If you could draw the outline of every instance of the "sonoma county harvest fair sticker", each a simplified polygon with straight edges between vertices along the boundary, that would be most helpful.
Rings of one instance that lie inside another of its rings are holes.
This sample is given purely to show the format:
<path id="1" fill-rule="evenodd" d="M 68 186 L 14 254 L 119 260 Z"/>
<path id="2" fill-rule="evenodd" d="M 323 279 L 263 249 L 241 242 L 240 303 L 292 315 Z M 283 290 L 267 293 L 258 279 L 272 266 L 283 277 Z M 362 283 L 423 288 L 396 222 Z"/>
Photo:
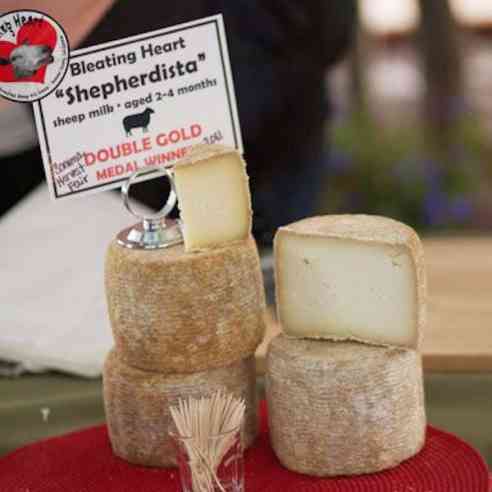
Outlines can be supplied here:
<path id="1" fill-rule="evenodd" d="M 35 117 L 44 164 L 52 197 L 58 199 L 119 187 L 134 171 L 155 166 L 171 166 L 186 154 L 190 147 L 198 143 L 220 143 L 235 147 L 242 152 L 242 143 L 222 15 L 216 15 L 188 23 L 72 52 L 66 76 L 60 85 L 48 96 L 34 104 Z"/>
<path id="2" fill-rule="evenodd" d="M 67 37 L 61 26 L 55 20 L 43 13 L 31 10 L 20 10 L 4 14 L 0 18 L 0 96 L 18 102 L 33 102 L 45 97 L 58 87 L 67 72 L 69 59 L 69 47 Z"/>

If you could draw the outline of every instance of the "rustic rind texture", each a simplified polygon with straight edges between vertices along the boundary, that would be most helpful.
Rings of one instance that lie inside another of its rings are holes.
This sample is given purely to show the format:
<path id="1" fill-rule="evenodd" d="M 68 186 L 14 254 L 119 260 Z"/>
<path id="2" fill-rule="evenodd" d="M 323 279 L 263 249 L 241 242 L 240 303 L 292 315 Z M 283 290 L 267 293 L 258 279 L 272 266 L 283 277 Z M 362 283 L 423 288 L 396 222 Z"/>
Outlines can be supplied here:
<path id="1" fill-rule="evenodd" d="M 258 253 L 254 239 L 235 242 L 223 247 L 196 253 L 185 253 L 182 245 L 157 251 L 141 251 L 124 248 L 114 242 L 110 245 L 106 259 L 105 283 L 109 314 L 115 342 L 120 358 L 133 367 L 165 373 L 188 373 L 225 366 L 252 355 L 263 339 L 265 328 L 264 322 L 265 302 L 263 282 Z"/>
<path id="2" fill-rule="evenodd" d="M 188 151 L 185 157 L 181 159 L 174 164 L 173 168 L 183 167 L 193 165 L 199 162 L 229 154 L 235 154 L 240 155 L 238 151 L 235 148 L 219 144 L 198 144 L 191 147 Z"/>
<path id="3" fill-rule="evenodd" d="M 175 405 L 180 398 L 208 396 L 221 388 L 234 395 L 245 399 L 246 405 L 244 440 L 246 446 L 251 445 L 257 434 L 257 400 L 255 378 L 255 363 L 254 356 L 224 368 L 184 375 L 165 375 L 143 371 L 130 367 L 120 360 L 115 350 L 109 353 L 103 372 L 103 384 L 105 411 L 109 435 L 114 453 L 118 456 L 132 463 L 148 466 L 160 467 L 175 466 L 176 462 L 175 449 L 168 432 L 174 428 L 169 409 L 169 405 Z"/>
<path id="4" fill-rule="evenodd" d="M 267 373 L 266 384 L 271 444 L 281 463 L 290 470 L 316 476 L 350 475 L 376 472 L 393 467 L 416 454 L 424 446 L 426 425 L 421 358 L 416 351 L 377 347 L 351 342 L 336 342 L 313 340 L 293 340 L 279 334 L 271 343 L 267 359 Z"/>

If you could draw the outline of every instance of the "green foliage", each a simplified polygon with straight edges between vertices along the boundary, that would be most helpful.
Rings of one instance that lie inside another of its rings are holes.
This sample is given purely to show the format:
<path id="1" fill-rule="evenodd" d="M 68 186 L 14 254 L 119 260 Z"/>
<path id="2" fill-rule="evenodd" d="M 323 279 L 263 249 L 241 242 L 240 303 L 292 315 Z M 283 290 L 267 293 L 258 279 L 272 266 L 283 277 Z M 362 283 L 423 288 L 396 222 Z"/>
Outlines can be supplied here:
<path id="1" fill-rule="evenodd" d="M 406 127 L 381 128 L 366 114 L 359 114 L 332 129 L 330 144 L 335 153 L 331 162 L 321 206 L 323 213 L 356 212 L 387 215 L 404 221 L 420 228 L 443 228 L 464 226 L 469 222 L 472 211 L 473 195 L 483 177 L 483 163 L 492 163 L 492 149 L 486 147 L 487 140 L 481 127 L 476 121 L 464 119 L 456 127 L 455 135 L 448 148 L 440 148 L 429 138 L 429 132 L 422 128 Z"/>

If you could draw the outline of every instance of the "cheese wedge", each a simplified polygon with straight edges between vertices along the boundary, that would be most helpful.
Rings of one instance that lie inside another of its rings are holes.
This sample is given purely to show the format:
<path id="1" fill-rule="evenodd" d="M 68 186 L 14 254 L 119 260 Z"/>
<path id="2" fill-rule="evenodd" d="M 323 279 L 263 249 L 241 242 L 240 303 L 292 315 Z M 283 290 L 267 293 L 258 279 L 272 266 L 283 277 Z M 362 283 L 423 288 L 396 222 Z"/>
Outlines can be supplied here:
<path id="1" fill-rule="evenodd" d="M 423 250 L 418 236 L 410 227 L 389 218 L 363 215 L 335 215 L 309 218 L 278 229 L 275 239 L 276 288 L 278 316 L 285 334 L 296 337 L 335 339 L 352 339 L 375 344 L 415 348 L 419 347 L 426 316 L 426 283 Z"/>
<path id="2" fill-rule="evenodd" d="M 245 163 L 238 152 L 232 148 L 216 145 L 202 145 L 193 148 L 185 159 L 178 162 L 174 168 L 174 177 L 183 227 L 185 250 L 189 252 L 216 246 L 232 241 L 244 239 L 250 235 L 252 224 L 252 214 L 250 193 Z"/>

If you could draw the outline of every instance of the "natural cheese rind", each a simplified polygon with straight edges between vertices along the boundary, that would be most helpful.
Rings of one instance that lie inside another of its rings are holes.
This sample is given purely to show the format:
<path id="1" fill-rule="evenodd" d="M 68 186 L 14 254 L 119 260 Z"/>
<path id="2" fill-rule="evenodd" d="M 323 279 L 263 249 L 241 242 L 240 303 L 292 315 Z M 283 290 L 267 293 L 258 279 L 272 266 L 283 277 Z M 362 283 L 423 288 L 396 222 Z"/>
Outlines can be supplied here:
<path id="1" fill-rule="evenodd" d="M 155 251 L 143 251 L 124 248 L 113 242 L 107 253 L 105 278 L 108 309 L 116 347 L 122 360 L 134 367 L 166 373 L 187 373 L 225 366 L 252 355 L 263 338 L 265 327 L 264 323 L 265 299 L 262 275 L 257 248 L 253 239 L 249 238 L 217 248 L 191 254 L 185 252 L 182 245 Z"/>
<path id="2" fill-rule="evenodd" d="M 350 475 L 376 472 L 393 467 L 416 454 L 424 445 L 426 424 L 421 359 L 417 351 L 373 346 L 352 342 L 336 342 L 321 340 L 293 340 L 281 334 L 271 341 L 267 361 L 266 390 L 271 444 L 281 463 L 290 470 L 316 476 Z"/>
<path id="3" fill-rule="evenodd" d="M 113 349 L 108 355 L 103 372 L 103 385 L 105 412 L 109 435 L 114 453 L 118 456 L 134 464 L 159 467 L 174 466 L 176 462 L 175 449 L 168 432 L 175 429 L 169 409 L 169 405 L 176 405 L 179 399 L 191 397 L 209 396 L 221 388 L 239 398 L 244 398 L 246 403 L 244 430 L 244 442 L 247 447 L 253 442 L 257 434 L 257 400 L 255 380 L 255 359 L 251 357 L 224 368 L 184 375 L 166 375 L 148 372 L 133 368 L 124 363 Z"/>
<path id="4" fill-rule="evenodd" d="M 336 215 L 308 218 L 278 229 L 275 239 L 276 289 L 278 317 L 286 334 L 297 337 L 336 339 L 353 339 L 375 344 L 416 348 L 420 346 L 426 318 L 426 281 L 423 251 L 419 238 L 413 229 L 397 221 L 383 217 L 363 215 Z"/>
<path id="5" fill-rule="evenodd" d="M 191 149 L 190 153 L 174 166 L 174 177 L 178 198 L 178 204 L 183 224 L 183 234 L 186 251 L 194 251 L 217 246 L 228 242 L 247 238 L 251 234 L 252 218 L 251 200 L 249 188 L 249 179 L 246 172 L 246 165 L 240 154 L 235 149 L 219 145 L 200 145 Z"/>

